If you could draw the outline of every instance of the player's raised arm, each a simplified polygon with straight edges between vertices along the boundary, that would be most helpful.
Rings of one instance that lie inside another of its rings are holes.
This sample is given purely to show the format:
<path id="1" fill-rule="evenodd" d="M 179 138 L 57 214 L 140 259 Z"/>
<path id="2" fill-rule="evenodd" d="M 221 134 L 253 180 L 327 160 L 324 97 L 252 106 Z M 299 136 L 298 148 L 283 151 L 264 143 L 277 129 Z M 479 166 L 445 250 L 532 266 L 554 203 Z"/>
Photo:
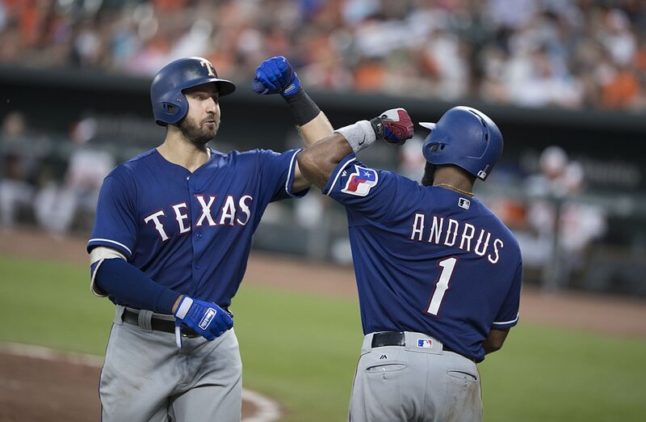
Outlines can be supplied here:
<path id="1" fill-rule="evenodd" d="M 283 56 L 274 56 L 263 61 L 257 68 L 252 87 L 255 92 L 262 95 L 279 94 L 287 103 L 294 117 L 305 146 L 309 146 L 332 133 L 333 128 L 327 117 L 305 91 L 302 86 L 297 74 L 287 59 Z"/>
<path id="2" fill-rule="evenodd" d="M 300 170 L 310 182 L 321 188 L 325 185 L 330 175 L 336 166 L 344 157 L 353 152 L 357 152 L 369 146 L 377 140 L 382 139 L 390 143 L 401 145 L 413 136 L 414 129 L 412 121 L 406 110 L 402 108 L 386 110 L 381 115 L 370 120 L 362 120 L 348 126 L 338 129 L 331 135 L 300 152 L 297 158 Z"/>
<path id="3" fill-rule="evenodd" d="M 265 60 L 257 67 L 255 78 L 252 85 L 253 90 L 260 95 L 280 94 L 287 103 L 293 115 L 300 135 L 305 147 L 309 146 L 333 133 L 333 128 L 327 117 L 305 91 L 302 86 L 297 74 L 287 59 L 282 56 L 275 56 Z M 302 176 L 297 166 L 293 186 L 293 191 L 299 191 L 309 186 L 309 182 Z"/>

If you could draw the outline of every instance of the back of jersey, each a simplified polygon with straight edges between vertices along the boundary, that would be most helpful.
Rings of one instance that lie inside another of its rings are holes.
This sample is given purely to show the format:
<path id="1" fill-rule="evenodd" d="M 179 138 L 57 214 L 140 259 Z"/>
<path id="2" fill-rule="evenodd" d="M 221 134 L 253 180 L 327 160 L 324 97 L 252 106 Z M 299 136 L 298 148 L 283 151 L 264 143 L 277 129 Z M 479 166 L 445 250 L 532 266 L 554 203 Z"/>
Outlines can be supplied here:
<path id="1" fill-rule="evenodd" d="M 424 187 L 413 181 L 389 172 L 370 169 L 356 162 L 342 163 L 323 191 L 346 206 L 364 333 L 380 331 L 413 331 L 429 334 L 457 352 L 478 361 L 484 358 L 482 343 L 492 328 L 509 328 L 517 323 L 522 269 L 520 250 L 512 234 L 496 216 L 478 199 L 443 187 Z"/>

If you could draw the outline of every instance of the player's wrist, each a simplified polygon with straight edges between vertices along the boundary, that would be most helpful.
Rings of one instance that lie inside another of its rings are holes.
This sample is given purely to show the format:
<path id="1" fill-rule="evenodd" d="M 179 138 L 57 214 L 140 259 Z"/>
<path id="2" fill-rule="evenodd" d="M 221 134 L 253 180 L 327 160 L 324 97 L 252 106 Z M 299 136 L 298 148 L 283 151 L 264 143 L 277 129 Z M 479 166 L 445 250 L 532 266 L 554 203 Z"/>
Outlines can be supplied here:
<path id="1" fill-rule="evenodd" d="M 185 295 L 181 295 L 178 299 L 177 307 L 173 313 L 175 317 L 181 320 L 185 319 L 194 303 L 193 299 Z"/>
<path id="2" fill-rule="evenodd" d="M 384 138 L 384 124 L 382 118 L 378 116 L 373 118 L 369 121 L 375 134 L 377 140 L 383 140 Z"/>
<path id="3" fill-rule="evenodd" d="M 171 310 L 172 314 L 175 314 L 179 306 L 185 296 L 186 295 L 179 295 L 175 300 L 172 306 Z"/>
<path id="4" fill-rule="evenodd" d="M 321 111 L 317 104 L 316 104 L 302 88 L 298 92 L 290 96 L 283 96 L 289 107 L 291 112 L 295 119 L 297 126 L 303 126 L 319 115 Z"/>
<path id="5" fill-rule="evenodd" d="M 343 135 L 346 140 L 353 150 L 356 153 L 374 143 L 377 139 L 377 133 L 373 127 L 373 125 L 370 121 L 362 120 L 351 125 L 340 128 L 334 131 L 342 135 Z"/>

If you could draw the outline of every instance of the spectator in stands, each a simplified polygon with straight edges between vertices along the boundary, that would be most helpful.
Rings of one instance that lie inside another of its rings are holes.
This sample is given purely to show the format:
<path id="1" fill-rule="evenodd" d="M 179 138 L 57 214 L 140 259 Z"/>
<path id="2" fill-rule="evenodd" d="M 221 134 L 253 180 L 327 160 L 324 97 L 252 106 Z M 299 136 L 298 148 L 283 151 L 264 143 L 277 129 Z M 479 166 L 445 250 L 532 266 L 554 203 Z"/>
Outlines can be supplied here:
<path id="1" fill-rule="evenodd" d="M 295 7 L 293 0 L 273 0 L 268 8 L 258 1 L 154 0 L 106 2 L 63 2 L 3 0 L 0 10 L 0 61 L 31 65 L 88 67 L 148 76 L 162 63 L 187 54 L 214 58 L 220 65 L 222 75 L 241 82 L 253 79 L 256 63 L 263 57 L 278 54 L 289 55 L 305 82 L 313 88 L 386 92 L 415 96 L 431 96 L 449 101 L 464 97 L 534 107 L 550 106 L 646 109 L 646 82 L 643 70 L 645 43 L 646 2 L 590 0 L 586 2 L 531 0 L 444 1 L 440 2 L 356 0 L 330 1 L 302 1 Z"/>
<path id="2" fill-rule="evenodd" d="M 114 157 L 105 150 L 97 148 L 89 143 L 96 133 L 96 122 L 91 116 L 80 120 L 74 124 L 70 132 L 70 137 L 73 145 L 64 179 L 61 185 L 52 181 L 44 186 L 38 193 L 35 200 L 36 216 L 39 223 L 45 230 L 54 235 L 63 235 L 69 232 L 74 223 L 81 224 L 85 220 L 89 227 L 94 216 L 99 190 L 104 178 L 115 165 Z"/>
<path id="3" fill-rule="evenodd" d="M 541 153 L 539 164 L 540 172 L 527 178 L 526 183 L 526 191 L 530 196 L 527 213 L 527 222 L 532 234 L 524 233 L 519 237 L 524 261 L 528 266 L 539 266 L 543 268 L 543 282 L 545 287 L 550 288 L 566 287 L 572 283 L 573 279 L 584 267 L 586 254 L 591 243 L 606 233 L 606 219 L 604 209 L 597 205 L 587 202 L 582 196 L 585 190 L 584 170 L 580 163 L 569 159 L 566 152 L 560 146 L 550 146 Z"/>
<path id="4" fill-rule="evenodd" d="M 34 191 L 36 160 L 34 149 L 33 140 L 27 132 L 25 118 L 21 112 L 14 111 L 7 114 L 2 121 L 0 136 L 0 221 L 2 228 L 11 228 L 17 223 L 18 215 L 21 210 L 29 212 Z"/>

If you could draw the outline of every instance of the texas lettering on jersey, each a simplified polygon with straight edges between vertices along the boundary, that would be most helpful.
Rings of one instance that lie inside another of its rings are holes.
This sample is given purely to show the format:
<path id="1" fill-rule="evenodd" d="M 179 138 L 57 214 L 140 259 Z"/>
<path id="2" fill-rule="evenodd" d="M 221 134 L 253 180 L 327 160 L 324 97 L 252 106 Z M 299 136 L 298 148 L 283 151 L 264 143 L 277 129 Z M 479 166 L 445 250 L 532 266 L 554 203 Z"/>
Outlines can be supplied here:
<path id="1" fill-rule="evenodd" d="M 453 219 L 449 218 L 440 217 L 432 215 L 432 223 L 427 225 L 427 219 L 424 213 L 415 213 L 411 231 L 410 239 L 422 242 L 426 242 L 451 247 L 456 246 L 460 249 L 469 252 L 473 252 L 479 256 L 484 257 L 485 255 L 490 263 L 495 264 L 499 261 L 500 255 L 500 250 L 504 247 L 504 242 L 498 238 L 491 240 L 492 236 L 490 232 L 482 228 L 477 229 L 474 225 Z"/>
<path id="2" fill-rule="evenodd" d="M 208 226 L 221 226 L 225 225 L 232 226 L 238 225 L 245 226 L 251 217 L 250 205 L 254 198 L 249 195 L 245 195 L 237 199 L 231 195 L 227 195 L 222 206 L 215 210 L 213 209 L 213 205 L 217 199 L 217 195 L 196 195 L 195 197 L 201 208 L 201 212 L 194 225 L 195 227 Z M 152 224 L 163 242 L 170 238 L 167 229 L 169 224 L 176 224 L 180 235 L 191 231 L 191 220 L 189 212 L 189 205 L 185 202 L 178 203 L 170 205 L 166 210 L 162 209 L 143 218 L 146 224 Z"/>

